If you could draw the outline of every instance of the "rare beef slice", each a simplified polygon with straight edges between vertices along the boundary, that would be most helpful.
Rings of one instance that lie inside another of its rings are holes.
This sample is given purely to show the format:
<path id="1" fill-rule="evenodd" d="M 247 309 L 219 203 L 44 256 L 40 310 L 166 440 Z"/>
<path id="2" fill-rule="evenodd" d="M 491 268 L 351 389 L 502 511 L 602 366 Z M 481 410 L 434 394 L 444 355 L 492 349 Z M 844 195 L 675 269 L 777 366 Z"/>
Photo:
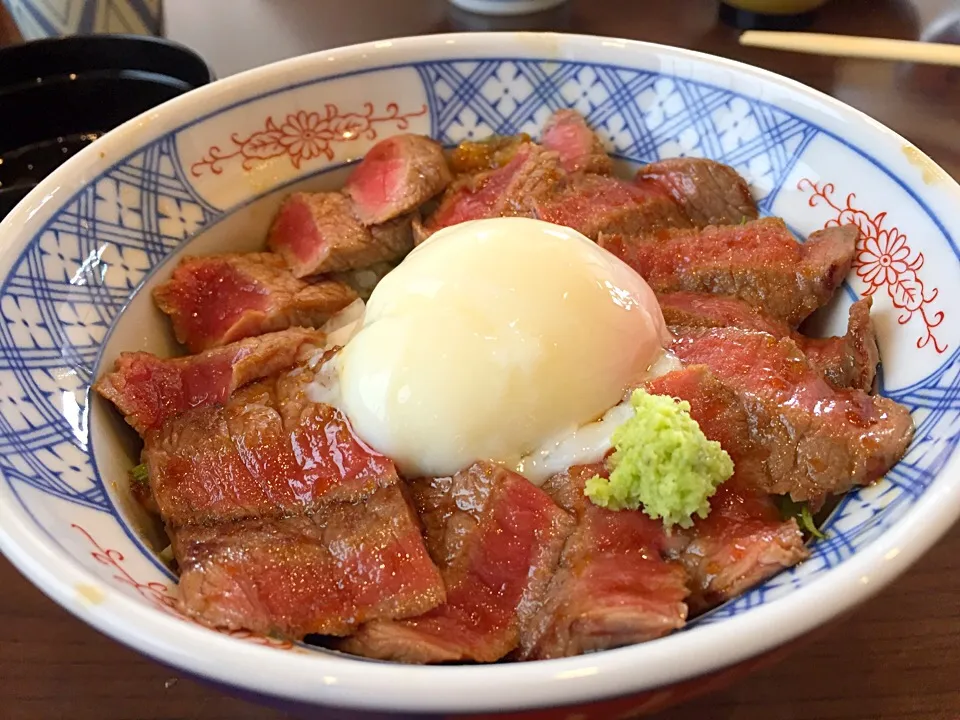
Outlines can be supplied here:
<path id="1" fill-rule="evenodd" d="M 850 387 L 869 391 L 872 387 L 879 358 L 875 334 L 870 315 L 872 298 L 863 298 L 850 307 L 847 334 L 841 337 L 811 338 L 794 331 L 789 325 L 734 297 L 681 291 L 663 294 L 658 297 L 666 323 L 677 332 L 694 327 L 730 327 L 765 332 L 777 338 L 791 338 L 817 369 L 836 388 Z"/>
<path id="2" fill-rule="evenodd" d="M 531 623 L 524 626 L 519 654 L 521 659 L 545 659 L 569 656 L 642 642 L 662 636 L 684 625 L 687 614 L 685 599 L 688 593 L 683 565 L 665 558 L 670 542 L 661 523 L 650 518 L 641 511 L 610 511 L 592 504 L 584 495 L 585 481 L 597 474 L 607 474 L 602 464 L 575 467 L 549 480 L 544 488 L 559 504 L 576 518 L 577 524 L 564 549 L 559 568 L 550 583 L 542 606 Z"/>
<path id="3" fill-rule="evenodd" d="M 509 161 L 501 167 L 473 175 L 462 176 L 446 190 L 438 207 L 426 221 L 418 238 L 420 240 L 442 228 L 471 220 L 507 216 L 535 217 L 534 204 L 540 200 L 551 196 L 564 185 L 567 176 L 561 164 L 558 153 L 546 150 L 533 143 L 525 143 L 517 147 Z"/>
<path id="4" fill-rule="evenodd" d="M 600 139 L 588 125 L 582 115 L 574 110 L 562 109 L 553 113 L 544 126 L 541 136 L 541 143 L 547 149 L 558 153 L 563 169 L 569 173 L 581 172 L 607 174 L 611 172 L 612 164 Z"/>
<path id="5" fill-rule="evenodd" d="M 690 577 L 691 596 L 687 600 L 691 613 L 696 614 L 735 597 L 777 573 L 800 562 L 810 555 L 795 519 L 783 520 L 774 501 L 770 496 L 744 488 L 735 476 L 720 486 L 710 501 L 710 512 L 706 518 L 696 518 L 692 527 L 681 532 L 687 543 L 679 556 Z"/>
<path id="6" fill-rule="evenodd" d="M 241 339 L 298 326 L 317 327 L 357 298 L 357 294 L 346 284 L 328 280 L 310 284 L 293 276 L 280 256 L 270 253 L 246 253 L 184 258 L 174 271 L 171 278 L 154 289 L 153 297 L 160 310 L 170 316 L 176 338 L 195 353 L 234 342 Z"/>
<path id="7" fill-rule="evenodd" d="M 834 387 L 858 388 L 868 392 L 872 390 L 879 361 L 879 350 L 870 312 L 873 297 L 866 297 L 852 304 L 848 313 L 847 334 L 837 338 L 808 338 L 802 335 L 794 338 L 805 355 Z"/>
<path id="8" fill-rule="evenodd" d="M 709 438 L 719 441 L 732 456 L 738 476 L 752 489 L 773 494 L 789 494 L 795 501 L 816 500 L 877 480 L 901 458 L 913 436 L 913 424 L 908 409 L 887 398 L 870 396 L 858 389 L 836 389 L 826 382 L 791 339 L 778 339 L 766 333 L 729 328 L 690 329 L 677 337 L 671 349 L 684 364 L 705 366 L 695 373 L 691 367 L 685 375 L 673 373 L 648 383 L 651 390 L 690 401 L 692 414 Z"/>
<path id="9" fill-rule="evenodd" d="M 153 494 L 167 526 L 218 522 L 309 513 L 333 501 L 358 501 L 380 488 L 396 485 L 398 477 L 392 461 L 370 449 L 356 436 L 344 415 L 332 406 L 310 400 L 314 372 L 306 365 L 242 387 L 224 403 L 195 409 L 170 419 L 145 435 L 144 457 Z"/>
<path id="10" fill-rule="evenodd" d="M 129 423 L 143 436 L 148 430 L 159 428 L 168 419 L 195 408 L 224 403 L 236 389 L 251 382 L 280 372 L 307 358 L 324 345 L 324 333 L 312 329 L 292 328 L 283 331 L 246 339 L 191 356 L 172 358 L 161 358 L 146 352 L 123 352 L 116 361 L 113 370 L 100 378 L 94 386 L 96 391 L 115 405 Z"/>
<path id="11" fill-rule="evenodd" d="M 514 650 L 535 616 L 547 585 L 556 567 L 562 546 L 574 523 L 548 496 L 521 476 L 488 463 L 479 463 L 451 478 L 427 478 L 412 482 L 410 490 L 424 523 L 428 549 L 441 569 L 447 590 L 446 602 L 423 615 L 399 621 L 378 621 L 367 624 L 339 646 L 344 651 L 376 658 L 414 663 L 435 663 L 469 661 L 494 662 Z"/>
<path id="12" fill-rule="evenodd" d="M 409 213 L 445 189 L 452 179 L 442 148 L 437 142 L 425 136 L 410 134 L 400 134 L 385 139 L 374 145 L 352 171 L 344 187 L 344 193 L 352 200 L 353 212 L 364 226 L 375 226 Z"/>
<path id="13" fill-rule="evenodd" d="M 282 256 L 296 277 L 361 269 L 401 260 L 414 246 L 414 225 L 420 228 L 418 208 L 446 188 L 453 178 L 439 143 L 422 136 L 405 134 L 391 137 L 376 144 L 352 171 L 342 192 L 295 193 L 286 199 L 275 218 L 268 237 L 268 247 Z"/>
<path id="14" fill-rule="evenodd" d="M 757 219 L 758 211 L 746 181 L 731 167 L 709 159 L 687 157 L 662 160 L 647 165 L 638 172 L 635 181 L 640 185 L 652 184 L 661 188 L 673 198 L 693 225 L 697 227 L 734 224 Z"/>
<path id="15" fill-rule="evenodd" d="M 336 273 L 367 268 L 382 263 L 393 263 L 403 258 L 413 247 L 413 222 L 416 214 L 406 214 L 369 227 L 363 225 L 356 216 L 354 206 L 345 194 L 338 192 L 301 193 L 293 193 L 285 200 L 272 224 L 267 241 L 268 247 L 282 257 L 295 277 L 299 278 L 322 273 Z"/>
<path id="16" fill-rule="evenodd" d="M 587 174 L 569 178 L 562 189 L 532 202 L 536 217 L 542 220 L 570 227 L 595 240 L 603 233 L 630 235 L 642 234 L 665 228 L 682 228 L 691 226 L 671 198 L 658 190 L 646 191 L 637 186 L 610 176 Z"/>
<path id="17" fill-rule="evenodd" d="M 208 626 L 299 639 L 308 634 L 346 635 L 366 621 L 419 615 L 442 603 L 445 596 L 444 584 L 423 543 L 416 515 L 397 485 L 376 491 L 361 502 L 333 502 L 311 514 L 279 518 L 259 518 L 210 525 L 194 524 L 171 531 L 174 554 L 181 570 L 179 606 L 185 614 Z"/>
<path id="18" fill-rule="evenodd" d="M 835 227 L 813 233 L 804 244 L 797 243 L 781 219 L 765 218 L 739 225 L 712 226 L 699 230 L 672 229 L 637 235 L 600 235 L 598 243 L 619 257 L 645 278 L 655 291 L 661 294 L 680 291 L 709 293 L 733 296 L 794 327 L 829 300 L 851 268 L 858 231 L 855 226 Z"/>

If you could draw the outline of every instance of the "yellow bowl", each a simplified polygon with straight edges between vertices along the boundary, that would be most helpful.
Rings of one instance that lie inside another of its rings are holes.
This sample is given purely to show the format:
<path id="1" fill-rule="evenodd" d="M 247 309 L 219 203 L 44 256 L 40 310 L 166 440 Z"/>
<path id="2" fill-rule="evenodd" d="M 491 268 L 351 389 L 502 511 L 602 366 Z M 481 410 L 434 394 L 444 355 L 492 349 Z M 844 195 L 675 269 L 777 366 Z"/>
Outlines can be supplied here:
<path id="1" fill-rule="evenodd" d="M 725 0 L 726 4 L 741 10 L 769 14 L 780 14 L 784 15 L 808 12 L 825 4 L 830 0 Z"/>

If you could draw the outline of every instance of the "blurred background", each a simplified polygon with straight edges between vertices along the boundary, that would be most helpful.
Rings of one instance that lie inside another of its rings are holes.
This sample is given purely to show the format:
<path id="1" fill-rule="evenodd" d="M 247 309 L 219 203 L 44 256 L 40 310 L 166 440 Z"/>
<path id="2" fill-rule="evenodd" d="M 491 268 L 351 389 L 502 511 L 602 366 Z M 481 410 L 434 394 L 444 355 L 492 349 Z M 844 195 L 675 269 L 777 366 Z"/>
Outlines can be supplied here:
<path id="1" fill-rule="evenodd" d="M 112 33 L 162 36 L 195 50 L 218 78 L 285 58 L 342 45 L 401 36 L 464 30 L 555 30 L 647 40 L 708 52 L 757 65 L 800 80 L 860 109 L 903 134 L 955 175 L 960 173 L 960 68 L 925 66 L 861 59 L 846 59 L 739 46 L 739 30 L 757 19 L 743 13 L 739 28 L 733 25 L 733 7 L 773 8 L 823 5 L 793 24 L 817 32 L 960 43 L 960 0 L 818 0 L 730 0 L 726 9 L 719 0 L 571 0 L 539 13 L 499 17 L 469 12 L 456 5 L 490 2 L 488 0 L 159 0 L 0 0 L 0 47 L 25 40 L 96 33 Z M 65 60 L 79 67 L 59 67 L 60 72 L 80 72 L 89 68 L 71 58 Z M 111 125 L 94 128 L 66 128 L 71 132 L 107 131 Z M 3 70 L 0 66 L 0 122 L 4 103 Z M 0 65 L 27 64 L 26 60 L 0 58 Z M 118 71 L 117 63 L 124 53 L 113 53 L 110 68 Z M 0 176 L 0 192 L 11 183 Z M 130 109 L 130 118 L 143 109 L 138 105 Z M 133 64 L 128 70 L 155 69 Z M 551 4 L 559 0 L 521 0 Z M 0 139 L 0 155 L 9 150 Z"/>
<path id="2" fill-rule="evenodd" d="M 461 30 L 559 30 L 651 40 L 737 58 L 783 72 L 798 71 L 796 54 L 738 47 L 736 29 L 718 20 L 719 0 L 634 0 L 572 0 L 545 12 L 511 17 L 485 16 L 464 11 L 447 0 L 263 0 L 0 0 L 20 35 L 26 40 L 74 34 L 125 33 L 164 36 L 195 49 L 221 77 L 277 60 L 327 48 L 388 37 Z M 830 0 L 815 15 L 809 30 L 846 34 L 960 42 L 960 0 Z M 799 70 L 803 81 L 827 92 L 838 91 L 842 99 L 855 105 L 863 101 L 872 108 L 893 98 L 879 94 L 870 101 L 857 96 L 846 76 L 868 71 L 884 78 L 901 69 L 893 64 L 806 56 Z M 954 87 L 959 71 L 942 68 L 923 68 L 920 83 L 925 89 Z M 734 5 L 780 8 L 798 0 L 730 0 Z M 5 34 L 0 22 L 0 46 L 11 43 L 10 30 Z"/>
<path id="3" fill-rule="evenodd" d="M 90 33 L 128 33 L 157 35 L 161 34 L 162 0 L 3 0 L 24 38 L 29 40 L 67 34 Z"/>
<path id="4" fill-rule="evenodd" d="M 220 77 L 280 59 L 330 47 L 377 38 L 453 30 L 540 29 L 570 30 L 673 42 L 690 47 L 716 47 L 717 37 L 710 38 L 718 17 L 718 0 L 633 1 L 611 0 L 572 0 L 553 10 L 510 18 L 485 16 L 464 11 L 445 0 L 355 0 L 345 3 L 329 0 L 1 0 L 25 40 L 74 34 L 123 33 L 163 35 L 188 45 L 203 54 Z M 831 32 L 926 40 L 960 24 L 960 4 L 955 0 L 832 0 L 819 12 L 811 29 L 827 29 Z M 739 0 L 737 6 L 778 8 L 790 4 L 784 0 Z M 258 40 L 247 44 L 236 40 L 247 37 Z"/>

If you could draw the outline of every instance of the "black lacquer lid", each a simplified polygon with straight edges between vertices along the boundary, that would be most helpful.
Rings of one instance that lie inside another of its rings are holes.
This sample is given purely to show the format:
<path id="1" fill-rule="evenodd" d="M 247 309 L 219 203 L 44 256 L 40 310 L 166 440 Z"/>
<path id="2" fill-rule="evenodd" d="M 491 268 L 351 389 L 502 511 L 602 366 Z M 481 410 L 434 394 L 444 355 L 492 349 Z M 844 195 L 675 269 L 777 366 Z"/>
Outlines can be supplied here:
<path id="1" fill-rule="evenodd" d="M 39 40 L 0 49 L 0 220 L 5 216 L 31 189 L 58 166 L 111 129 L 159 104 L 214 80 L 213 72 L 200 56 L 184 46 L 162 39 L 137 36 L 93 35 Z"/>
<path id="2" fill-rule="evenodd" d="M 719 8 L 719 18 L 727 24 L 742 30 L 770 30 L 783 31 L 802 30 L 808 28 L 812 23 L 816 15 L 816 11 L 791 14 L 783 14 L 761 13 L 739 9 L 721 1 Z"/>

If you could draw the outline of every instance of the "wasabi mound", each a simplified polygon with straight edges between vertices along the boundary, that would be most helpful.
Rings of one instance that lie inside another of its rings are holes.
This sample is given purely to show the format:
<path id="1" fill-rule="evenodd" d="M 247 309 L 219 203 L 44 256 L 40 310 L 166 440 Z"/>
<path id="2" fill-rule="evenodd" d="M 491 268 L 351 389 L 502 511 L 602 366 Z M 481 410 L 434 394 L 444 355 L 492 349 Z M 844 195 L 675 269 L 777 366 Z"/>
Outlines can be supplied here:
<path id="1" fill-rule="evenodd" d="M 586 483 L 585 494 L 594 504 L 612 510 L 641 509 L 653 519 L 661 519 L 667 528 L 676 525 L 685 528 L 692 525 L 694 516 L 706 517 L 710 509 L 708 501 L 719 485 L 731 477 L 734 469 L 732 460 L 717 442 L 707 439 L 696 422 L 690 415 L 690 404 L 684 401 L 679 402 L 670 397 L 650 394 L 643 390 L 636 390 L 630 399 L 636 414 L 617 428 L 611 436 L 615 451 L 608 459 L 609 479 L 596 476 Z"/>

